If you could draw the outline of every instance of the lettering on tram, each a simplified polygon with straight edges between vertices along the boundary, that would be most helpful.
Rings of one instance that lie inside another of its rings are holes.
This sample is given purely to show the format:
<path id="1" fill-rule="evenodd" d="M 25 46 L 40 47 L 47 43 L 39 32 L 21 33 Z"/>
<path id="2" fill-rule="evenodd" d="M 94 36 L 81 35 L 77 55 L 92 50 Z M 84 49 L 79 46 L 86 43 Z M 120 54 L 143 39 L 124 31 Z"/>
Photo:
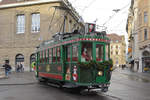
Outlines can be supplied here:
<path id="1" fill-rule="evenodd" d="M 111 75 L 112 71 L 112 61 L 109 56 L 109 45 L 110 41 L 108 37 L 106 36 L 106 32 L 88 31 L 84 31 L 89 33 L 81 33 L 77 31 L 75 31 L 71 33 L 58 33 L 54 35 L 52 39 L 42 43 L 37 47 L 36 54 L 36 76 L 40 83 L 41 82 L 48 82 L 62 88 L 77 89 L 79 89 L 79 92 L 87 91 L 94 91 L 107 92 L 110 84 Z"/>

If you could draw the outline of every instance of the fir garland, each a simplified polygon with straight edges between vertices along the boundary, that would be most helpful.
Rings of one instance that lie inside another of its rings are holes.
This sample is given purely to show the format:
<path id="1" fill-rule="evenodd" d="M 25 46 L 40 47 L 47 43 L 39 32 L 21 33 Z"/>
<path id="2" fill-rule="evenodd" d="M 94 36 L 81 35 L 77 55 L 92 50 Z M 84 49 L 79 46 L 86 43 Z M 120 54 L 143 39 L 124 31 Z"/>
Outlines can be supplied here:
<path id="1" fill-rule="evenodd" d="M 113 63 L 111 59 L 110 60 L 102 62 L 97 62 L 93 60 L 92 60 L 88 62 L 78 62 L 78 64 L 80 68 L 89 69 L 95 69 L 95 68 L 99 70 L 110 69 L 113 65 Z"/>

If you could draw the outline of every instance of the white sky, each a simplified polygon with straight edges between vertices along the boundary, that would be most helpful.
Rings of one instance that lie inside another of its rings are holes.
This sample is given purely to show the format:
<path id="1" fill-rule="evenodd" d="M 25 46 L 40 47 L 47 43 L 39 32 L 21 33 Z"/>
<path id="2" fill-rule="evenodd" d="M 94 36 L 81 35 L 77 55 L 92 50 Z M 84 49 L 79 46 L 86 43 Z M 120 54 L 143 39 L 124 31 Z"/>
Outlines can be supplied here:
<path id="1" fill-rule="evenodd" d="M 97 19 L 96 25 L 102 26 L 105 22 L 107 23 L 103 26 L 107 27 L 107 34 L 114 33 L 121 35 L 125 35 L 126 37 L 126 42 L 127 40 L 126 25 L 128 14 L 128 8 L 129 10 L 131 0 L 69 0 L 75 8 L 83 18 L 85 22 L 93 22 Z M 112 10 L 115 9 L 122 9 L 117 13 L 116 13 Z"/>

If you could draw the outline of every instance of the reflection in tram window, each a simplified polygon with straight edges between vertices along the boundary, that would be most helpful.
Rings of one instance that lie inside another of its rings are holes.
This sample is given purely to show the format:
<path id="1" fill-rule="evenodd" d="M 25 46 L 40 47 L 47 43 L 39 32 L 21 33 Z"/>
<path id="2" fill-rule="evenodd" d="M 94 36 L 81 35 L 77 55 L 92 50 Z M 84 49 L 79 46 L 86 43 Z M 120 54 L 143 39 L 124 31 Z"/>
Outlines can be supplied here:
<path id="1" fill-rule="evenodd" d="M 83 62 L 92 60 L 92 43 L 84 43 L 83 41 L 82 48 L 81 54 L 82 52 L 81 58 L 81 62 Z"/>

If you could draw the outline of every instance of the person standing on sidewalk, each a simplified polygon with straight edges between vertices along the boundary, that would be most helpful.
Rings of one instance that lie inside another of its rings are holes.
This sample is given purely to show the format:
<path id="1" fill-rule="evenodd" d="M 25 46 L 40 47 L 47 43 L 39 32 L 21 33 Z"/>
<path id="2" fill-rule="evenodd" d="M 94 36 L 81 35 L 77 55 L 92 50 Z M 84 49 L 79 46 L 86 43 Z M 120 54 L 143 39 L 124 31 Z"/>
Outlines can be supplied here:
<path id="1" fill-rule="evenodd" d="M 33 70 L 35 74 L 36 77 L 37 75 L 36 64 L 37 63 L 33 62 L 31 64 Z"/>
<path id="2" fill-rule="evenodd" d="M 11 67 L 9 64 L 9 60 L 5 60 L 5 64 L 3 66 L 5 69 L 5 76 L 8 77 L 8 75 L 11 71 L 12 68 Z"/>

